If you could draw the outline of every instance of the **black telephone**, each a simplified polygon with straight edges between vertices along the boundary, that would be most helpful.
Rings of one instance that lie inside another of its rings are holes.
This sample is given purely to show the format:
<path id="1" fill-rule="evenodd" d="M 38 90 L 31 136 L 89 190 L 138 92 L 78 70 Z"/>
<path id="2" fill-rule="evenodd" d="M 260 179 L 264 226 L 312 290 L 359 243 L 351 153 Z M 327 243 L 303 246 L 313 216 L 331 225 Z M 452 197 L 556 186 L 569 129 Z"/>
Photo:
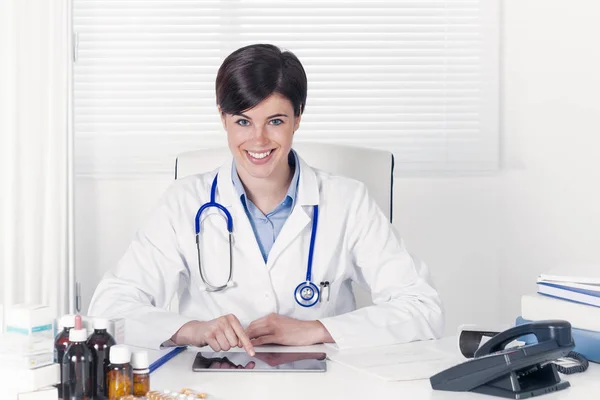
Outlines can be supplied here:
<path id="1" fill-rule="evenodd" d="M 549 320 L 529 323 L 511 328 L 494 336 L 475 351 L 474 358 L 436 374 L 429 379 L 433 389 L 449 391 L 469 391 L 509 398 L 520 399 L 532 397 L 564 389 L 570 386 L 569 382 L 560 380 L 555 364 L 550 362 L 568 354 L 575 346 L 571 333 L 571 326 L 569 322 L 560 320 Z M 518 338 L 530 334 L 536 335 L 538 343 L 514 348 L 505 349 L 506 345 Z"/>

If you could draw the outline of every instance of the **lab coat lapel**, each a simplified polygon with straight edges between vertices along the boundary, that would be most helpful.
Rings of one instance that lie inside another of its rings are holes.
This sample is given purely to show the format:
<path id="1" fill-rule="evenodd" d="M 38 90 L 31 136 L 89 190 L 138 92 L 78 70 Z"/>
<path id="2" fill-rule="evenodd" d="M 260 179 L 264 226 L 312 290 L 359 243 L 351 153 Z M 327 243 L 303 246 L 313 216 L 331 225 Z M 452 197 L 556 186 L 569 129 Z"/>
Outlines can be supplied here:
<path id="1" fill-rule="evenodd" d="M 231 205 L 235 203 L 236 196 L 235 195 L 235 189 L 231 178 L 232 170 L 232 164 L 233 160 L 230 156 L 227 161 L 220 167 L 218 171 L 217 190 L 216 201 L 226 207 L 230 207 Z"/>
<path id="2" fill-rule="evenodd" d="M 267 268 L 272 268 L 278 258 L 281 254 L 303 231 L 312 221 L 313 206 L 318 204 L 319 200 L 319 190 L 316 175 L 313 169 L 309 166 L 299 157 L 300 171 L 298 189 L 295 206 L 274 243 L 267 260 Z"/>
<path id="3" fill-rule="evenodd" d="M 218 178 L 217 185 L 218 191 L 216 200 L 224 206 L 231 212 L 233 219 L 233 240 L 234 247 L 241 250 L 244 255 L 244 264 L 251 260 L 251 265 L 264 265 L 264 261 L 253 230 L 231 179 L 232 169 L 231 169 L 233 160 L 229 159 L 226 163 L 221 166 L 218 173 Z"/>

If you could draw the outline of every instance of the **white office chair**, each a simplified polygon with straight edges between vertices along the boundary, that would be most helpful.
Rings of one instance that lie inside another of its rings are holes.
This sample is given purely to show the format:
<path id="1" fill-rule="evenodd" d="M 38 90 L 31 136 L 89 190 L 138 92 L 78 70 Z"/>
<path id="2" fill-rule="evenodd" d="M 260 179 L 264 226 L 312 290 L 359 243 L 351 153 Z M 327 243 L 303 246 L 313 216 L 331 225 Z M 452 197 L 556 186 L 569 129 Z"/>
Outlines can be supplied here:
<path id="1" fill-rule="evenodd" d="M 304 142 L 294 144 L 293 148 L 304 161 L 312 167 L 338 175 L 349 177 L 363 182 L 367 187 L 371 195 L 387 217 L 392 221 L 393 194 L 393 177 L 394 159 L 393 154 L 387 151 L 346 146 L 342 145 Z M 175 179 L 181 178 L 191 175 L 211 171 L 222 165 L 231 156 L 228 148 L 212 148 L 182 153 L 177 157 L 175 167 Z M 358 307 L 372 304 L 370 294 L 362 290 L 357 286 L 353 286 Z"/>
<path id="2" fill-rule="evenodd" d="M 393 193 L 393 178 L 394 158 L 393 154 L 387 151 L 332 144 L 303 142 L 294 144 L 293 148 L 306 163 L 312 167 L 338 175 L 349 177 L 363 182 L 367 187 L 370 194 L 375 200 L 386 216 L 392 221 Z M 190 151 L 179 155 L 176 160 L 175 171 L 175 179 L 210 171 L 220 167 L 230 155 L 229 149 L 224 147 Z"/>

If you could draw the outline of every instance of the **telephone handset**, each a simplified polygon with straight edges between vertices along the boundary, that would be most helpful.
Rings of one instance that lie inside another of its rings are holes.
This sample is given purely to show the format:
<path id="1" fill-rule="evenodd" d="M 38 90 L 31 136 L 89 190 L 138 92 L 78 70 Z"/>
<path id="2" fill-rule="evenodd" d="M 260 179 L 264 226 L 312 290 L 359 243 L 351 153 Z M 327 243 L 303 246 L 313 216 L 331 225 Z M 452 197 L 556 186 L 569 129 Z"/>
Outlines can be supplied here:
<path id="1" fill-rule="evenodd" d="M 547 320 L 534 322 L 517 326 L 497 334 L 475 351 L 474 358 L 432 376 L 430 380 L 433 389 L 451 391 L 469 391 L 509 398 L 522 399 L 549 393 L 569 387 L 569 382 L 560 380 L 555 364 L 550 362 L 567 355 L 575 346 L 571 334 L 571 326 L 569 322 L 560 320 Z M 538 343 L 514 348 L 504 349 L 507 345 L 516 339 L 529 334 L 535 335 Z"/>

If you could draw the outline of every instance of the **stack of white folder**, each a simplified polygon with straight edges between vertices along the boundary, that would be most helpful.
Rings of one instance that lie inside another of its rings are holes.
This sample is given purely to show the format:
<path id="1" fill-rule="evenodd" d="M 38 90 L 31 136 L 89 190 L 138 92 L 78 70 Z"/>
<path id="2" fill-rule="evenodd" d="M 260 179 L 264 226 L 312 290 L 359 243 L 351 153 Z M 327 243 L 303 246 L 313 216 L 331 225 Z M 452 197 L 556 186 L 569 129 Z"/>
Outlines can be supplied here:
<path id="1" fill-rule="evenodd" d="M 34 306 L 19 305 L 6 309 L 4 313 L 6 329 L 7 333 L 0 334 L 0 378 L 0 400 L 58 400 L 58 390 L 52 386 L 60 383 L 60 366 L 54 362 L 54 345 L 52 323 L 48 324 L 54 317 L 42 306 Z M 1 327 L 4 322 L 0 322 Z"/>
<path id="2" fill-rule="evenodd" d="M 539 276 L 537 280 L 537 294 L 524 295 L 521 300 L 521 312 L 522 320 L 517 322 L 555 319 L 570 321 L 576 346 L 575 350 L 583 354 L 592 361 L 600 361 L 600 267 L 591 265 L 575 266 Z"/>
<path id="3" fill-rule="evenodd" d="M 0 392 L 0 398 L 10 400 L 54 400 L 58 398 L 57 389 L 51 386 L 60 383 L 60 370 L 58 364 L 53 363 L 52 340 L 38 340 L 18 335 L 5 334 L 0 336 L 0 372 L 3 382 Z"/>

